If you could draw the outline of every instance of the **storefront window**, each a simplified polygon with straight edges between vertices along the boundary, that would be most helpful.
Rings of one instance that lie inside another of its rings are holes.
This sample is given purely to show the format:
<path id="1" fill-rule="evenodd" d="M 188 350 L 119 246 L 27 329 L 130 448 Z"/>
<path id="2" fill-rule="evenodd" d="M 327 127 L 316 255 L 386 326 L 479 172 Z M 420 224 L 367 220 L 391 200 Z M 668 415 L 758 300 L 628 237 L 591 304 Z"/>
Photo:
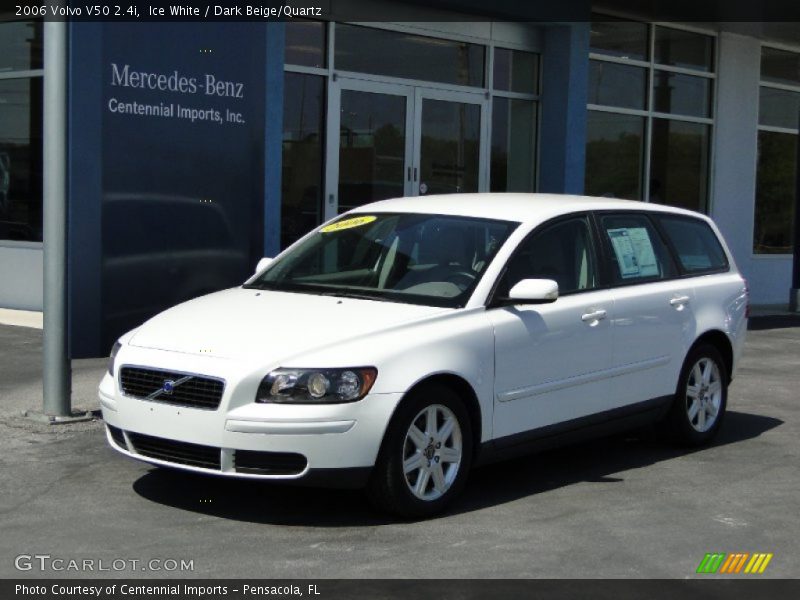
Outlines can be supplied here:
<path id="1" fill-rule="evenodd" d="M 490 179 L 492 192 L 534 192 L 534 176 L 536 133 L 536 103 L 531 101 L 496 97 L 493 103 L 491 157 L 491 172 Z"/>
<path id="2" fill-rule="evenodd" d="M 759 125 L 790 129 L 798 129 L 800 113 L 800 91 L 790 91 L 783 89 L 778 89 L 762 86 L 760 90 Z"/>
<path id="3" fill-rule="evenodd" d="M 657 118 L 652 120 L 652 143 L 649 188 L 649 201 L 695 210 L 704 206 L 708 188 L 709 125 L 668 119 Z"/>
<path id="4" fill-rule="evenodd" d="M 0 23 L 0 74 L 12 71 L 24 71 L 41 69 L 43 65 L 42 60 L 43 45 L 42 32 L 42 23 L 38 21 L 17 21 Z"/>
<path id="5" fill-rule="evenodd" d="M 494 54 L 494 63 L 493 84 L 495 91 L 505 91 L 534 94 L 538 93 L 538 54 L 500 48 L 496 48 Z"/>
<path id="6" fill-rule="evenodd" d="M 483 87 L 484 81 L 485 47 L 481 45 L 358 26 L 336 24 L 335 59 L 336 69 L 402 78 L 476 87 Z"/>
<path id="7" fill-rule="evenodd" d="M 286 64 L 320 68 L 326 67 L 326 24 L 318 21 L 298 21 L 285 22 L 285 54 L 284 59 Z"/>
<path id="8" fill-rule="evenodd" d="M 590 72 L 588 96 L 589 104 L 644 110 L 646 108 L 647 72 L 645 68 L 595 60 L 591 60 L 590 65 Z"/>
<path id="9" fill-rule="evenodd" d="M 282 205 L 282 244 L 283 248 L 332 215 L 372 201 L 409 194 L 457 193 L 481 190 L 530 192 L 535 191 L 540 82 L 540 55 L 521 46 L 512 49 L 498 46 L 488 39 L 484 43 L 437 37 L 427 31 L 412 32 L 409 25 L 383 28 L 349 24 L 295 21 L 285 24 L 285 66 Z M 474 88 L 455 90 L 453 86 Z"/>
<path id="10" fill-rule="evenodd" d="M 490 159 L 490 192 L 533 192 L 535 187 L 537 126 L 540 59 L 539 54 L 502 48 L 494 48 L 492 83 L 492 100 Z"/>
<path id="11" fill-rule="evenodd" d="M 792 231 L 794 219 L 798 135 L 768 131 L 760 131 L 758 137 L 757 183 L 756 210 L 754 225 L 754 254 L 788 254 L 792 252 Z"/>
<path id="12" fill-rule="evenodd" d="M 711 89 L 712 79 L 657 70 L 654 75 L 653 96 L 653 108 L 655 112 L 698 117 L 711 117 Z"/>
<path id="13" fill-rule="evenodd" d="M 606 18 L 601 15 L 592 15 L 591 34 L 590 42 L 592 53 L 613 57 L 632 60 L 647 60 L 648 54 L 648 25 L 644 23 Z"/>
<path id="14" fill-rule="evenodd" d="M 43 159 L 42 110 L 42 22 L 0 23 L 0 240 L 27 241 L 42 241 L 42 163 Z"/>
<path id="15" fill-rule="evenodd" d="M 592 24 L 590 58 L 585 189 L 589 194 L 631 198 L 674 205 L 701 211 L 706 210 L 709 187 L 709 155 L 711 128 L 713 124 L 714 37 L 681 29 L 617 20 L 597 15 Z M 652 53 L 647 41 L 652 40 Z"/>
<path id="16" fill-rule="evenodd" d="M 286 72 L 284 83 L 284 100 L 282 168 L 281 245 L 284 248 L 315 227 L 322 219 L 323 172 L 325 81 L 323 76 Z"/>
<path id="17" fill-rule="evenodd" d="M 654 59 L 657 64 L 709 72 L 713 70 L 713 38 L 710 36 L 678 29 L 656 26 L 655 31 L 655 54 Z"/>
<path id="18" fill-rule="evenodd" d="M 588 195 L 612 197 L 637 200 L 642 198 L 642 167 L 644 139 L 645 118 L 638 116 L 596 111 L 589 111 L 587 125 L 586 169 L 585 190 Z"/>
<path id="19" fill-rule="evenodd" d="M 762 46 L 757 169 L 753 243 L 753 253 L 758 254 L 790 254 L 793 250 L 793 230 L 796 201 L 797 156 L 800 139 L 800 70 L 800 54 Z"/>
<path id="20" fill-rule="evenodd" d="M 782 84 L 796 86 L 800 86 L 800 53 L 791 52 L 779 49 L 766 47 L 762 47 L 761 62 L 761 80 L 764 82 Z"/>

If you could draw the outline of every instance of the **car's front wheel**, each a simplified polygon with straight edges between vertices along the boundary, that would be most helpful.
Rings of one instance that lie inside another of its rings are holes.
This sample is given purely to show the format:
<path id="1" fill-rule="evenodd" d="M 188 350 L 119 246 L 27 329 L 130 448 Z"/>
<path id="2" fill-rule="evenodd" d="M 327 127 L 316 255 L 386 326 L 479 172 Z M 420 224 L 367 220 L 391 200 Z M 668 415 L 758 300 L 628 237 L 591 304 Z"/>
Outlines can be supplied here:
<path id="1" fill-rule="evenodd" d="M 725 363 L 716 347 L 708 344 L 701 344 L 693 349 L 688 355 L 682 369 L 673 404 L 662 425 L 668 435 L 674 440 L 687 445 L 697 446 L 709 442 L 719 430 L 727 406 L 728 375 Z"/>
<path id="2" fill-rule="evenodd" d="M 370 499 L 378 508 L 406 518 L 426 517 L 443 510 L 462 489 L 471 465 L 472 451 L 472 431 L 468 414 L 458 395 L 448 387 L 438 384 L 428 384 L 413 390 L 399 407 L 388 428 L 368 488 Z"/>

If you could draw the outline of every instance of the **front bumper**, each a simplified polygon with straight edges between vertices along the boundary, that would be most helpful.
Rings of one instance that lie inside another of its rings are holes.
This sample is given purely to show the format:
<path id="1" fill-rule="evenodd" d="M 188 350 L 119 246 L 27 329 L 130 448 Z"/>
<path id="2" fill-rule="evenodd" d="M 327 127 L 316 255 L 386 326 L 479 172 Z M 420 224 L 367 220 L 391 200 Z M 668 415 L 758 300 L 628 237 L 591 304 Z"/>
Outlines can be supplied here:
<path id="1" fill-rule="evenodd" d="M 117 363 L 152 364 L 162 368 L 221 377 L 227 382 L 219 407 L 215 410 L 200 409 L 129 397 L 122 394 L 114 378 L 106 373 L 99 387 L 99 397 L 110 445 L 119 452 L 149 463 L 192 471 L 239 478 L 296 481 L 300 483 L 353 486 L 363 480 L 375 462 L 387 425 L 403 394 L 371 394 L 355 403 L 323 405 L 257 404 L 252 401 L 264 369 L 254 373 L 248 367 L 217 359 L 142 349 L 126 349 L 125 358 Z"/>

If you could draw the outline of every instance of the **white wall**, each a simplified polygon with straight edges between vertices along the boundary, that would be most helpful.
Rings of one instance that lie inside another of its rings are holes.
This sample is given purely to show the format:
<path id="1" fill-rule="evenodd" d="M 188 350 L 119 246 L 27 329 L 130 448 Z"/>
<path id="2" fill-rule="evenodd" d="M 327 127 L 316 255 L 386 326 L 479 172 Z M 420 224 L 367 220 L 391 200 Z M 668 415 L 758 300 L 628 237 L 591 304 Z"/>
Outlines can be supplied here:
<path id="1" fill-rule="evenodd" d="M 740 269 L 748 281 L 753 304 L 784 304 L 788 302 L 791 279 L 792 257 L 755 255 L 752 251 L 756 179 L 758 106 L 760 66 L 760 42 L 757 38 L 722 32 L 719 37 L 719 62 L 717 71 L 716 116 L 714 132 L 712 215 L 725 236 Z"/>
<path id="2" fill-rule="evenodd" d="M 0 242 L 0 308 L 19 309 L 41 311 L 43 302 L 43 251 L 40 244 L 31 244 L 7 242 Z"/>

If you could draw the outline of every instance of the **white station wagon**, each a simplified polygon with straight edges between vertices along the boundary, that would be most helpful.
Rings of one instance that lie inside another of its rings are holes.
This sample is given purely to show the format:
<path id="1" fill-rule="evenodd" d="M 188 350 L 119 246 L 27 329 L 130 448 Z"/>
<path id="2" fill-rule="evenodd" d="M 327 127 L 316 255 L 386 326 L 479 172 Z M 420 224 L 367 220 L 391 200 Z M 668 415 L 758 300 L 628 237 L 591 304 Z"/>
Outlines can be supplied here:
<path id="1" fill-rule="evenodd" d="M 472 465 L 580 438 L 655 423 L 672 439 L 691 445 L 705 444 L 718 432 L 726 407 L 727 390 L 743 345 L 748 311 L 747 287 L 712 220 L 690 211 L 632 201 L 542 194 L 464 194 L 387 200 L 359 207 L 314 230 L 273 260 L 263 259 L 255 275 L 242 286 L 201 297 L 169 309 L 123 336 L 114 347 L 99 393 L 109 443 L 120 452 L 152 464 L 217 475 L 339 486 L 365 486 L 375 505 L 404 517 L 427 516 L 442 509 L 462 490 Z"/>

